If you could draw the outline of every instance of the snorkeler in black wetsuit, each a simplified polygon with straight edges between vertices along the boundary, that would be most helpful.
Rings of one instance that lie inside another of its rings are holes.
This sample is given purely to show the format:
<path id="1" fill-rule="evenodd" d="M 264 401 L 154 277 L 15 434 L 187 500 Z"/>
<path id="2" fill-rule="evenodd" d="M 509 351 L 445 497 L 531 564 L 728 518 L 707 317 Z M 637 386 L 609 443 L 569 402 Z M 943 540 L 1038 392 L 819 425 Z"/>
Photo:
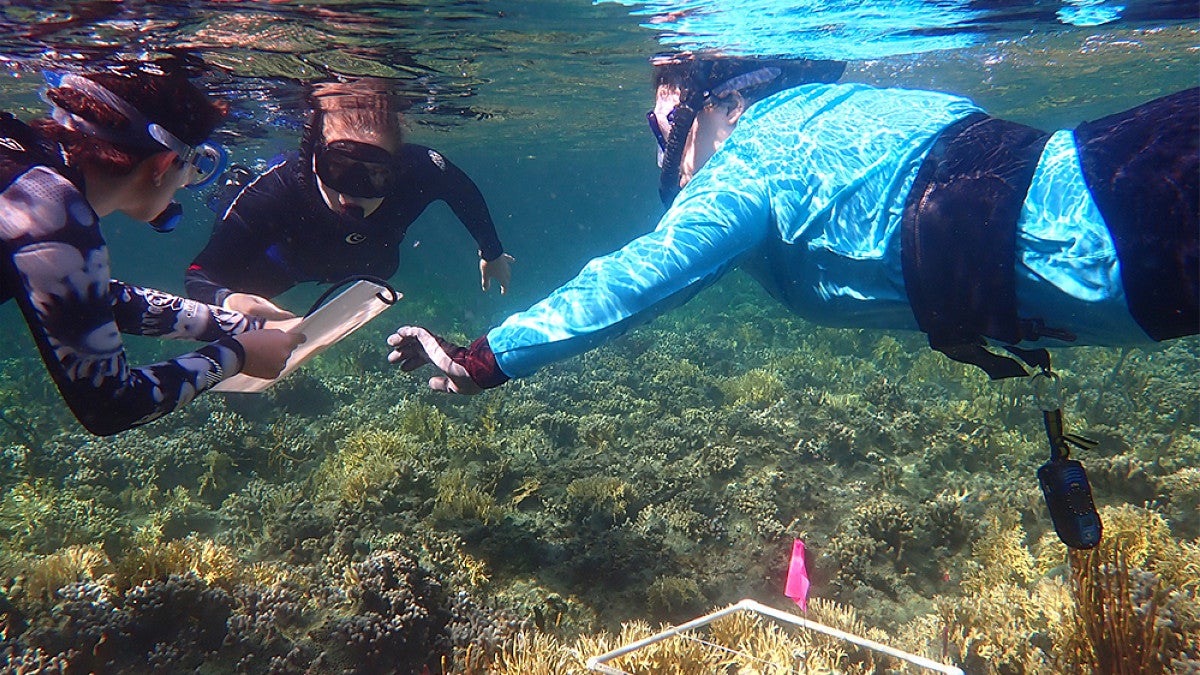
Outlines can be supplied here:
<path id="1" fill-rule="evenodd" d="M 434 149 L 401 142 L 399 116 L 385 95 L 356 91 L 316 97 L 318 113 L 309 128 L 320 131 L 320 137 L 249 183 L 220 215 L 210 241 L 187 269 L 185 283 L 191 298 L 269 318 L 283 318 L 287 313 L 266 300 L 304 281 L 332 283 L 356 274 L 390 278 L 399 266 L 399 245 L 410 226 L 434 200 L 446 202 L 477 242 L 483 289 L 494 279 L 504 292 L 508 289 L 511 257 L 505 254 L 482 194 L 470 178 Z"/>

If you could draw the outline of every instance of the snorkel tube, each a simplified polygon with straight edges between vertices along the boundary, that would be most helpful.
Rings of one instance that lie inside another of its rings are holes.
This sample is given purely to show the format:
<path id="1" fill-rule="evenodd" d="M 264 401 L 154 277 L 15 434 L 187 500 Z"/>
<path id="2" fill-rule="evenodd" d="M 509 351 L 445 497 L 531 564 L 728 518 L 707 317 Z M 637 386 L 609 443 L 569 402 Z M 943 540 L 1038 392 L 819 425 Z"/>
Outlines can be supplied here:
<path id="1" fill-rule="evenodd" d="M 680 168 L 683 151 L 697 112 L 690 104 L 684 103 L 675 110 L 673 117 L 671 130 L 664 151 L 660 177 L 659 194 L 664 206 L 669 208 L 674 199 L 681 189 L 679 184 L 680 176 Z"/>
<path id="2" fill-rule="evenodd" d="M 706 103 L 709 93 L 707 87 L 713 65 L 711 61 L 703 60 L 698 62 L 690 78 L 691 84 L 688 91 L 684 93 L 679 106 L 674 110 L 671 121 L 671 128 L 663 154 L 663 160 L 661 168 L 659 194 L 664 206 L 669 208 L 674 199 L 679 193 L 680 166 L 685 145 L 696 116 Z"/>

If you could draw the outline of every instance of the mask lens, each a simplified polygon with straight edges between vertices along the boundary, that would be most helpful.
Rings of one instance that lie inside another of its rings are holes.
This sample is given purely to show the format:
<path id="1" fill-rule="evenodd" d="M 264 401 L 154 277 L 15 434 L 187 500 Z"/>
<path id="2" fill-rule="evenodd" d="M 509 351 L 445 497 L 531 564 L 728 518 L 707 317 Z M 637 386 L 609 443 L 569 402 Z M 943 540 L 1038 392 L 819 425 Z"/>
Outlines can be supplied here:
<path id="1" fill-rule="evenodd" d="M 383 150 L 374 146 L 346 141 L 339 141 L 317 150 L 316 171 L 322 182 L 332 190 L 352 197 L 363 198 L 381 198 L 387 194 L 393 181 L 393 169 L 387 160 L 391 157 Z"/>
<path id="2" fill-rule="evenodd" d="M 210 142 L 206 142 L 196 147 L 193 155 L 190 160 L 190 165 L 193 172 L 186 184 L 190 188 L 198 188 L 208 185 L 220 174 L 225 165 L 227 157 L 226 153 L 222 146 Z"/>

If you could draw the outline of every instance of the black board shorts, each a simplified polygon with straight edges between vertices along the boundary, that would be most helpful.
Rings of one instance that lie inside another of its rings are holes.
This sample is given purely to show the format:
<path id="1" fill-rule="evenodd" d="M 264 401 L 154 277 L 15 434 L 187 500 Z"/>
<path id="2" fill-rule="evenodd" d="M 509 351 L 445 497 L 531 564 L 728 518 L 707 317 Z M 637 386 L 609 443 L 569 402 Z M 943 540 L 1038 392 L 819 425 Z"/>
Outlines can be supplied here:
<path id="1" fill-rule="evenodd" d="M 1113 237 L 1121 266 L 1121 274 L 1132 316 L 1148 334 L 1157 341 L 1200 333 L 1200 141 L 1200 87 L 1165 96 L 1128 110 L 1078 125 L 1074 133 L 1085 181 Z"/>

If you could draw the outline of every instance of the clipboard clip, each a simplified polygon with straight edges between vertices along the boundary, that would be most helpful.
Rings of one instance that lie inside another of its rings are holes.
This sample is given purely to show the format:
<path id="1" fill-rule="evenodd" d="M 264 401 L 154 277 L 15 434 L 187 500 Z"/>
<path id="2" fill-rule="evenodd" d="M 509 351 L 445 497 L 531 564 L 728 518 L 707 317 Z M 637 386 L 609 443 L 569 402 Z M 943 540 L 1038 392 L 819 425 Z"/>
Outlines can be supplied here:
<path id="1" fill-rule="evenodd" d="M 386 305 L 393 305 L 402 297 L 389 282 L 379 277 L 368 275 L 350 275 L 333 284 L 321 294 L 309 309 L 305 312 L 304 317 L 309 316 L 322 306 L 334 293 L 343 287 L 358 281 L 368 281 L 383 287 L 387 293 L 382 292 L 376 293 L 376 297 Z"/>

